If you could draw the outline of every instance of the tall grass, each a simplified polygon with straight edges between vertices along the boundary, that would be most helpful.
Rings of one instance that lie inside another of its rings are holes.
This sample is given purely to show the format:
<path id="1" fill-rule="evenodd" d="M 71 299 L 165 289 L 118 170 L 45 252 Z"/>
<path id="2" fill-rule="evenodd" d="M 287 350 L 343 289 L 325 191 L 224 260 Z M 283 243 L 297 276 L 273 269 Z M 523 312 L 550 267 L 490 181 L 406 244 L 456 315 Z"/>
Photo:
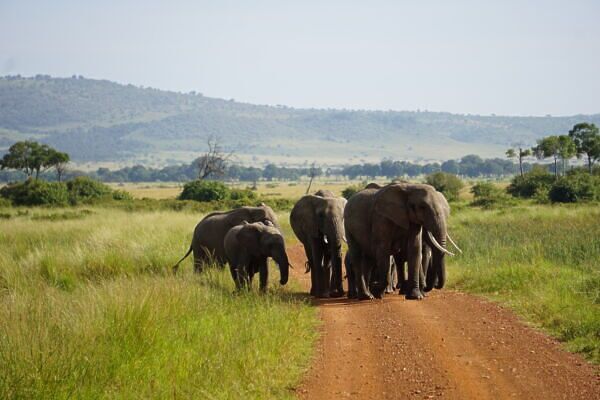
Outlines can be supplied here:
<path id="1" fill-rule="evenodd" d="M 450 261 L 450 286 L 463 290 L 486 295 L 511 306 L 526 319 L 537 324 L 565 342 L 569 349 L 583 353 L 596 363 L 600 362 L 600 223 L 600 208 L 596 205 L 577 206 L 526 206 L 494 211 L 484 211 L 477 209 L 463 209 L 451 217 L 452 232 L 460 241 L 464 254 Z"/>
<path id="2" fill-rule="evenodd" d="M 288 289 L 280 289 L 275 282 L 266 296 L 253 292 L 235 296 L 229 272 L 212 268 L 199 276 L 192 273 L 189 261 L 180 275 L 172 276 L 170 266 L 184 254 L 199 216 L 176 212 L 130 213 L 114 210 L 95 209 L 80 219 L 35 219 L 26 215 L 2 221 L 0 227 L 0 398 L 216 398 L 293 398 L 290 388 L 296 384 L 310 357 L 315 336 L 316 312 L 308 303 Z"/>

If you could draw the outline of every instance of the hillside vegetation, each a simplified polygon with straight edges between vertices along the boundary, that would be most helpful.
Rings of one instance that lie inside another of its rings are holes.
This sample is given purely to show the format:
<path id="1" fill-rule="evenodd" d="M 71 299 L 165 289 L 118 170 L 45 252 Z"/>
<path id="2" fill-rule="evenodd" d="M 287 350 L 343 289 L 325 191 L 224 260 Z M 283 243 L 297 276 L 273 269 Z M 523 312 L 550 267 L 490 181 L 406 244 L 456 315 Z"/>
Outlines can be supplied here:
<path id="1" fill-rule="evenodd" d="M 53 78 L 41 75 L 34 78 L 5 77 L 0 80 L 0 148 L 6 148 L 15 141 L 26 138 L 38 138 L 70 154 L 75 161 L 107 161 L 156 163 L 190 160 L 205 148 L 207 136 L 218 136 L 228 148 L 236 151 L 242 159 L 300 162 L 315 160 L 330 163 L 358 162 L 362 160 L 379 161 L 384 157 L 413 160 L 447 160 L 474 153 L 485 157 L 502 156 L 506 146 L 518 141 L 532 143 L 538 138 L 553 132 L 567 132 L 574 124 L 583 120 L 600 124 L 600 115 L 564 117 L 515 117 L 460 115 L 446 113 L 299 109 L 246 104 L 234 101 L 211 98 L 195 93 L 184 94 L 84 78 Z"/>

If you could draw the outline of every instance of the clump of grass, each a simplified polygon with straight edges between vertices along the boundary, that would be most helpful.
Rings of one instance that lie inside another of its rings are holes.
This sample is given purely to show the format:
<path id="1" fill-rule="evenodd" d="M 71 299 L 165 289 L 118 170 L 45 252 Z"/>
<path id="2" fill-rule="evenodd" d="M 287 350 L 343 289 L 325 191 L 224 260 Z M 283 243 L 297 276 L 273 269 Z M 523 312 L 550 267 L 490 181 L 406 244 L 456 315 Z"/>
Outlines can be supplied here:
<path id="1" fill-rule="evenodd" d="M 593 206 L 567 207 L 529 206 L 492 211 L 462 210 L 452 217 L 452 232 L 460 241 L 464 254 L 450 261 L 450 286 L 471 292 L 487 295 L 510 306 L 526 319 L 533 322 L 565 342 L 570 350 L 581 352 L 596 363 L 600 362 L 600 246 L 600 209 Z"/>
<path id="2" fill-rule="evenodd" d="M 254 291 L 233 296 L 234 286 L 228 271 L 209 267 L 201 276 L 193 274 L 189 265 L 176 276 L 171 275 L 170 267 L 186 250 L 199 215 L 172 212 L 130 213 L 114 210 L 96 209 L 84 219 L 38 220 L 23 218 L 6 220 L 0 227 L 0 385 L 0 398 L 163 398 L 167 397 L 200 398 L 292 398 L 289 388 L 295 385 L 309 360 L 315 338 L 316 311 L 309 303 L 293 294 L 294 288 L 281 289 L 274 284 L 267 295 Z"/>

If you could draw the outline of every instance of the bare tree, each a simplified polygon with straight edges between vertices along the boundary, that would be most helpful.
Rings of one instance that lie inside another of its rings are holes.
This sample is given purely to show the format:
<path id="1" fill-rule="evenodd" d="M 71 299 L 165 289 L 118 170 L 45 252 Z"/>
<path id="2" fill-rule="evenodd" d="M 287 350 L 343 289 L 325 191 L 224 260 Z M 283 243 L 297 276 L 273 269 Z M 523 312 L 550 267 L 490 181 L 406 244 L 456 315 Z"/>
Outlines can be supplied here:
<path id="1" fill-rule="evenodd" d="M 322 172 L 320 168 L 315 166 L 315 162 L 313 162 L 309 170 L 309 175 L 310 179 L 309 184 L 307 188 L 306 193 L 307 195 L 310 191 L 310 190 L 313 180 L 316 176 L 320 176 Z"/>
<path id="2" fill-rule="evenodd" d="M 225 174 L 228 163 L 233 156 L 233 151 L 227 153 L 223 151 L 218 138 L 211 136 L 207 139 L 208 151 L 196 160 L 198 168 L 198 179 L 201 180 L 216 176 L 222 176 Z"/>

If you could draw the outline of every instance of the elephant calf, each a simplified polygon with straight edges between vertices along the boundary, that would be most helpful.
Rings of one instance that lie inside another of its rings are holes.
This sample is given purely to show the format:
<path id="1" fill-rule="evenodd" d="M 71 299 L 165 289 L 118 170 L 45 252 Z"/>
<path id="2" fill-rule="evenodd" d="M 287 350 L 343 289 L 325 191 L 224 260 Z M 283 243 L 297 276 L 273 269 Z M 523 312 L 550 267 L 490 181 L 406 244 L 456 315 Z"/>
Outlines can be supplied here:
<path id="1" fill-rule="evenodd" d="M 266 291 L 268 279 L 268 269 L 267 260 L 270 256 L 278 264 L 280 271 L 280 285 L 286 285 L 288 278 L 290 265 L 285 248 L 284 237 L 276 227 L 261 222 L 251 223 L 245 222 L 230 229 L 225 236 L 224 245 L 227 260 L 230 266 L 231 274 L 238 290 L 251 286 L 253 276 L 257 271 L 259 274 L 261 291 Z"/>

